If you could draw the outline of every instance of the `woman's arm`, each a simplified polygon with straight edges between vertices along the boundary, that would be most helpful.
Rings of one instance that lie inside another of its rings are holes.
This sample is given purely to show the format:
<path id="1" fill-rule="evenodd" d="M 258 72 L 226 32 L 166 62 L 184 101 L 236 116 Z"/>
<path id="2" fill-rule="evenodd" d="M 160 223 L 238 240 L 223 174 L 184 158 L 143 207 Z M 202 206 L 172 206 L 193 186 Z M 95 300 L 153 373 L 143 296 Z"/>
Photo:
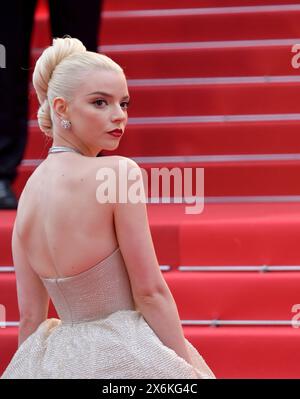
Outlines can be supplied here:
<path id="1" fill-rule="evenodd" d="M 46 289 L 38 275 L 33 270 L 29 262 L 21 240 L 16 230 L 16 223 L 15 221 L 12 237 L 12 252 L 16 278 L 18 304 L 20 316 L 19 339 L 19 346 L 23 343 L 26 338 L 34 332 L 41 322 L 42 322 L 47 318 L 49 305 L 49 296 Z"/>
<path id="2" fill-rule="evenodd" d="M 34 333 L 39 326 L 40 324 L 43 320 L 41 322 L 37 321 L 33 321 L 27 320 L 23 319 L 25 320 L 20 321 L 19 327 L 18 340 L 18 347 L 20 347 L 25 340 L 33 333 Z"/>
<path id="3" fill-rule="evenodd" d="M 137 306 L 150 326 L 164 344 L 174 350 L 179 356 L 183 357 L 186 361 L 190 362 L 184 338 L 183 331 L 178 313 L 176 304 L 164 278 L 160 270 L 159 264 L 155 253 L 148 220 L 146 204 L 142 202 L 135 203 L 128 201 L 125 203 L 116 203 L 114 210 L 114 218 L 116 233 L 120 249 L 124 259 L 129 277 L 134 300 Z M 137 164 L 128 158 L 128 170 L 135 169 L 141 183 L 141 190 L 144 190 L 141 171 Z M 136 189 L 136 181 L 132 182 L 128 181 L 128 190 L 130 190 L 130 184 L 135 184 Z"/>
<path id="4" fill-rule="evenodd" d="M 176 304 L 170 291 L 167 291 L 163 294 L 154 294 L 146 298 L 135 299 L 135 303 L 146 321 L 162 342 L 165 345 L 172 349 L 181 357 L 191 364 L 191 360 L 185 343 L 183 331 Z"/>

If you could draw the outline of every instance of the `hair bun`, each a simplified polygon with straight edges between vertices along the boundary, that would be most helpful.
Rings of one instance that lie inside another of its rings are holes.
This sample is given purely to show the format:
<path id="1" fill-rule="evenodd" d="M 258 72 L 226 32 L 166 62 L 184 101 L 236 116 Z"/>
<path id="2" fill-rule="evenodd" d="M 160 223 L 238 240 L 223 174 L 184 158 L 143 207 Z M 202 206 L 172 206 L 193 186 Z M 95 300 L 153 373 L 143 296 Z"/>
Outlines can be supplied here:
<path id="1" fill-rule="evenodd" d="M 58 64 L 67 57 L 76 53 L 86 52 L 86 48 L 80 40 L 68 36 L 63 38 L 57 38 L 53 39 L 53 44 L 44 50 L 44 51 L 36 63 L 35 69 L 33 75 L 33 85 L 37 93 L 38 98 L 40 105 L 43 103 L 47 96 L 48 86 L 50 80 L 52 76 L 53 72 Z"/>
<path id="2" fill-rule="evenodd" d="M 47 136 L 52 137 L 52 123 L 50 113 L 50 108 L 49 103 L 47 99 L 46 98 L 39 108 L 38 112 L 37 113 L 37 117 L 40 128 Z"/>

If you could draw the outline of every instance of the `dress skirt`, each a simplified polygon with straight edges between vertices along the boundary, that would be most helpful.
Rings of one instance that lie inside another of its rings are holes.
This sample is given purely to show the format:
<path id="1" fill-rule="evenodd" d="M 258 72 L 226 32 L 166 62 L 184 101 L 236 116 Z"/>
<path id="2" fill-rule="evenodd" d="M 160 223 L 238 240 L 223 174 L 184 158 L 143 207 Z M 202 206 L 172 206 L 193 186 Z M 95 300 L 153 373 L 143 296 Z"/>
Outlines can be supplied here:
<path id="1" fill-rule="evenodd" d="M 8 379 L 136 379 L 180 379 L 215 378 L 213 373 L 195 347 L 185 338 L 186 343 L 193 365 L 189 364 L 174 351 L 162 343 L 158 337 L 150 327 L 140 312 L 136 310 L 118 310 L 105 318 L 73 324 L 66 324 L 55 318 L 48 319 L 41 323 L 35 332 L 28 337 L 18 349 L 1 378 Z"/>

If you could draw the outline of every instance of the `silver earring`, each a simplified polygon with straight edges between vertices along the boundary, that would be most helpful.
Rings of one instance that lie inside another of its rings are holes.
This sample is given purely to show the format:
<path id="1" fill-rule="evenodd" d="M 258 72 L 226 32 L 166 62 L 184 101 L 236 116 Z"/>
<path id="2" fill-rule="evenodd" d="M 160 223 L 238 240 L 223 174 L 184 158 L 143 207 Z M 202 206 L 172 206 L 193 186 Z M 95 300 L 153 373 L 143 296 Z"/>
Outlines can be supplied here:
<path id="1" fill-rule="evenodd" d="M 62 119 L 61 122 L 61 126 L 65 129 L 69 129 L 71 126 L 71 122 L 67 120 Z"/>

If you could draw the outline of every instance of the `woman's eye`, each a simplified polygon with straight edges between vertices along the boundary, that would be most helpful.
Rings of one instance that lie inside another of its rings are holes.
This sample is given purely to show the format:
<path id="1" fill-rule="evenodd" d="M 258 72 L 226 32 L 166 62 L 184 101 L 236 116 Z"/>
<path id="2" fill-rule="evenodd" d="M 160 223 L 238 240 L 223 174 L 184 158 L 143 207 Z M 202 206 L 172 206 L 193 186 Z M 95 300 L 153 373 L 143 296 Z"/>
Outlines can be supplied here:
<path id="1" fill-rule="evenodd" d="M 128 109 L 130 102 L 125 102 L 121 103 L 126 105 L 126 109 Z"/>
<path id="2" fill-rule="evenodd" d="M 101 102 L 102 103 L 106 101 L 103 100 L 97 100 L 93 103 L 99 105 L 100 105 L 99 102 Z"/>
<path id="3" fill-rule="evenodd" d="M 92 104 L 96 104 L 100 106 L 102 105 L 98 103 L 100 103 L 107 102 L 104 100 L 97 100 Z M 123 108 L 125 103 L 126 110 L 127 109 L 128 109 L 130 102 L 122 102 L 124 103 L 120 103 L 123 105 Z"/>

